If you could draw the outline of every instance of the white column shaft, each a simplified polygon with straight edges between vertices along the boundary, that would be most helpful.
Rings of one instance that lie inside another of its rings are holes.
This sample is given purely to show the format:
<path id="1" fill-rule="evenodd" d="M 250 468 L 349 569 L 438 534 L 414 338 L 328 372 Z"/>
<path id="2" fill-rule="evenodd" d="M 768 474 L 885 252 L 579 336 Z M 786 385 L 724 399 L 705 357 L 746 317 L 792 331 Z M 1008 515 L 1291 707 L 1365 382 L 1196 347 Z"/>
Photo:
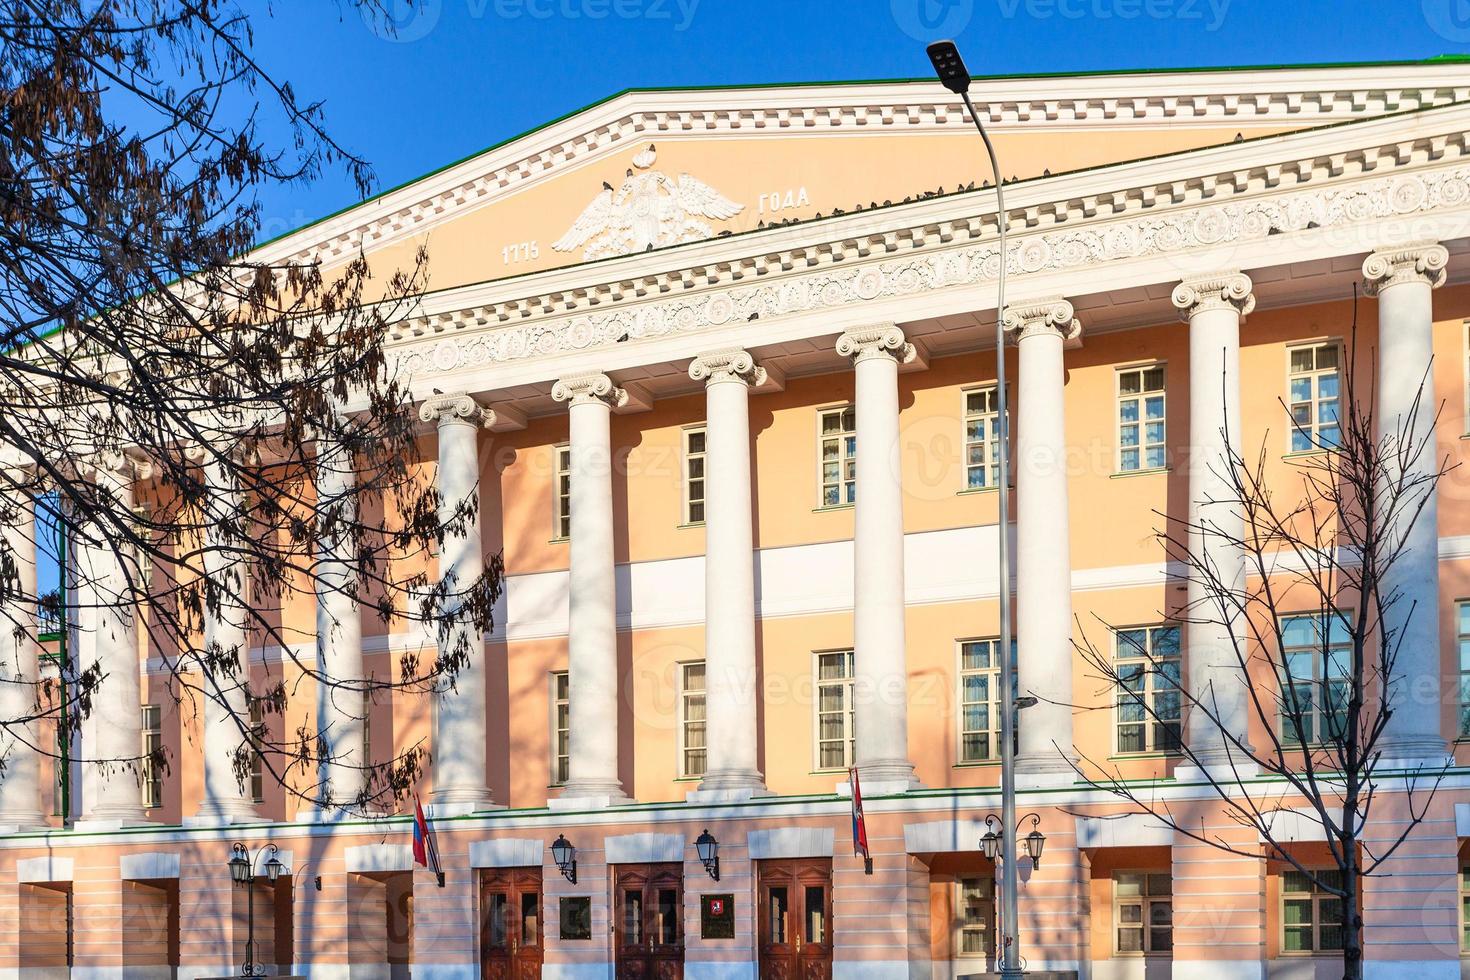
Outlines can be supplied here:
<path id="1" fill-rule="evenodd" d="M 28 497 L 6 495 L 0 503 L 9 513 L 0 518 L 7 552 L 14 560 L 16 580 L 0 585 L 6 596 L 0 615 L 0 714 L 8 723 L 0 732 L 0 759 L 4 760 L 0 774 L 0 827 L 38 827 L 45 823 L 40 807 L 40 781 L 36 722 L 20 720 L 33 716 L 37 712 L 38 649 L 35 601 L 37 597 L 36 528 L 33 501 Z"/>
<path id="2" fill-rule="evenodd" d="M 731 351 L 703 357 L 690 372 L 697 378 L 708 377 L 705 468 L 706 720 L 707 770 L 700 789 L 706 792 L 764 790 L 757 754 L 757 679 L 749 399 L 750 380 L 759 370 L 744 351 Z"/>
<path id="3" fill-rule="evenodd" d="M 624 798 L 618 767 L 620 682 L 617 659 L 615 605 L 614 530 L 609 400 L 617 391 L 604 376 L 592 376 L 569 396 L 570 462 L 569 683 L 569 779 L 562 794 L 562 800 L 616 800 Z"/>
<path id="4" fill-rule="evenodd" d="M 353 538 L 349 528 L 356 522 L 355 475 L 346 452 L 329 452 L 316 468 L 317 510 L 337 513 L 340 523 L 317 541 L 318 552 L 316 629 L 317 667 L 323 678 L 316 683 L 316 705 L 318 740 L 324 752 L 318 768 L 318 805 L 323 811 L 356 806 L 366 790 L 369 760 L 365 759 L 365 716 L 360 685 L 364 675 Z"/>
<path id="5" fill-rule="evenodd" d="M 853 357 L 855 364 L 855 406 L 857 441 L 854 553 L 854 658 L 855 762 L 867 792 L 904 790 L 916 782 L 908 750 L 904 561 L 903 494 L 899 441 L 898 363 L 914 355 L 898 328 L 889 326 L 847 332 L 838 342 L 838 350 Z"/>
<path id="6" fill-rule="evenodd" d="M 1442 458 L 1433 433 L 1438 408 L 1432 374 L 1432 290 L 1442 281 L 1447 255 L 1444 247 L 1427 242 L 1407 247 L 1376 252 L 1364 264 L 1365 275 L 1377 293 L 1379 321 L 1375 418 L 1378 437 L 1386 444 L 1384 484 L 1396 481 L 1400 465 L 1407 479 L 1389 539 L 1398 556 L 1383 576 L 1379 594 L 1391 604 L 1384 617 L 1398 647 L 1390 683 L 1393 714 L 1385 735 L 1384 753 L 1395 759 L 1443 758 L 1447 745 L 1440 726 L 1441 679 L 1437 492 L 1428 492 Z M 1422 509 L 1414 516 L 1414 508 L 1422 498 Z"/>
<path id="7" fill-rule="evenodd" d="M 241 542 L 231 532 L 238 527 L 240 508 L 238 480 L 228 465 L 217 459 L 207 459 L 204 468 L 208 499 L 205 511 L 205 571 L 215 590 L 219 605 L 212 611 L 206 606 L 203 635 L 207 663 L 219 665 L 205 679 L 204 784 L 199 816 L 207 820 L 238 823 L 259 819 L 248 785 L 238 778 L 235 762 L 242 750 L 249 751 L 243 729 L 250 724 L 247 614 L 249 566 L 237 557 Z"/>
<path id="8" fill-rule="evenodd" d="M 1187 281 L 1175 290 L 1174 303 L 1188 312 L 1190 345 L 1189 386 L 1190 427 L 1188 529 L 1188 553 L 1213 571 L 1217 581 L 1209 584 L 1198 573 L 1188 576 L 1185 645 L 1189 691 L 1199 708 L 1186 710 L 1188 746 L 1202 767 L 1243 766 L 1242 751 L 1247 744 L 1249 711 L 1248 682 L 1240 659 L 1246 655 L 1244 629 L 1234 608 L 1245 584 L 1246 557 L 1239 543 L 1245 530 L 1242 512 L 1230 478 L 1232 461 L 1239 457 L 1241 442 L 1239 349 L 1241 315 L 1253 308 L 1250 279 L 1236 272 Z"/>
<path id="9" fill-rule="evenodd" d="M 467 417 L 446 411 L 439 415 L 438 487 L 440 494 L 440 519 L 447 529 L 439 559 L 441 579 L 446 585 L 448 623 L 440 637 L 441 653 L 465 657 L 452 681 L 443 681 L 435 701 L 435 727 L 433 743 L 433 803 L 437 814 L 471 812 L 489 807 L 493 799 L 487 785 L 486 756 L 486 678 L 484 638 L 463 615 L 456 594 L 472 587 L 485 571 L 478 502 L 479 474 L 478 431 L 481 427 L 478 411 Z M 468 501 L 473 515 L 466 518 L 461 510 Z"/>
<path id="10" fill-rule="evenodd" d="M 1007 311 L 1007 324 L 1019 322 L 1018 347 L 1019 371 L 1016 452 L 1016 607 L 1019 692 L 1039 699 L 1036 705 L 1019 712 L 1017 772 L 1028 774 L 1069 773 L 1075 752 L 1072 734 L 1073 664 L 1068 485 L 1064 399 L 1064 338 L 1078 331 L 1069 303 L 1060 300 Z"/>
<path id="11" fill-rule="evenodd" d="M 114 547 L 116 535 L 108 528 L 80 528 L 74 537 L 78 584 L 76 600 L 83 612 L 79 640 L 78 670 L 97 662 L 103 676 L 82 726 L 83 771 L 81 820 L 90 823 L 140 823 L 145 819 L 141 780 L 141 677 L 133 586 Z M 97 468 L 97 479 L 110 481 L 116 514 L 130 513 L 134 504 L 130 472 L 119 473 Z M 132 582 L 137 582 L 137 566 L 130 570 Z"/>

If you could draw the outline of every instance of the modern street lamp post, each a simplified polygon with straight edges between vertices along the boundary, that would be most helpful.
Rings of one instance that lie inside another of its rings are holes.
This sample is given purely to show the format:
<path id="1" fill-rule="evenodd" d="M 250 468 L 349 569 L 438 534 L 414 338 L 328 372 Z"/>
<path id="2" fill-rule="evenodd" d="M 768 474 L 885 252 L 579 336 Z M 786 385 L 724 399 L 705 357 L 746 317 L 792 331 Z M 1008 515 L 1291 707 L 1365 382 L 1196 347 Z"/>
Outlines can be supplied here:
<path id="1" fill-rule="evenodd" d="M 264 866 L 266 876 L 270 884 L 275 885 L 284 867 L 277 857 L 278 847 L 272 843 L 265 844 L 253 855 L 244 843 L 234 843 L 228 865 L 233 884 L 246 889 L 247 915 L 247 935 L 241 977 L 246 978 L 264 976 L 264 966 L 255 962 L 254 918 L 253 887 L 257 879 L 256 868 L 259 857 L 268 851 L 270 855 Z"/>
<path id="2" fill-rule="evenodd" d="M 1034 698 L 1018 699 L 1012 681 L 1015 669 L 1011 644 L 1012 629 L 1010 605 L 1011 577 L 1009 538 L 1009 430 L 1004 327 L 1005 297 L 1008 253 L 1006 247 L 1007 215 L 1003 200 L 1003 182 L 994 146 L 969 96 L 970 75 L 953 41 L 940 39 L 926 48 L 939 80 L 950 91 L 961 97 L 985 145 L 994 179 L 1000 260 L 998 274 L 995 345 L 997 389 L 996 401 L 999 429 L 997 493 L 999 534 L 999 654 L 1001 697 L 1001 832 L 988 831 L 986 836 L 999 846 L 1002 859 L 1001 938 L 998 956 L 1002 980 L 1014 980 L 1022 976 L 1018 944 L 1017 865 L 1016 803 L 1014 774 L 1017 709 L 1036 703 Z"/>

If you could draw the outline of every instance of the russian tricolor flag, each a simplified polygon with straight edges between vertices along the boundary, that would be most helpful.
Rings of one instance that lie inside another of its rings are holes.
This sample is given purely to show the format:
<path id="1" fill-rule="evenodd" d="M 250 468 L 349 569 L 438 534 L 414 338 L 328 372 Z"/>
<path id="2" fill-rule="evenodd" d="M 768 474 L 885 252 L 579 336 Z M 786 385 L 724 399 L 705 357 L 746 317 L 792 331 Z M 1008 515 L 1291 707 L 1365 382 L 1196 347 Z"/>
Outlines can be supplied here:
<path id="1" fill-rule="evenodd" d="M 413 831 L 412 851 L 415 864 L 429 868 L 435 873 L 439 887 L 445 887 L 445 875 L 442 868 L 434 839 L 418 797 L 415 794 L 415 813 Z"/>

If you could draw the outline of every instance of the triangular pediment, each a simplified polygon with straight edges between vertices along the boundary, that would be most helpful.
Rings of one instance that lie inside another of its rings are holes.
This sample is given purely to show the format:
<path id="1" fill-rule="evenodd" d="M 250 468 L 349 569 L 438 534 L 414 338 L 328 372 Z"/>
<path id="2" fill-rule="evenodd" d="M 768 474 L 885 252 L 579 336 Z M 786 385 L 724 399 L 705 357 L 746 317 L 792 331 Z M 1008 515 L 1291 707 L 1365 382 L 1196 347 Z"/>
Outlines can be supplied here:
<path id="1" fill-rule="evenodd" d="M 931 81 L 733 89 L 629 92 L 472 157 L 263 247 L 262 255 L 346 255 L 361 245 L 379 269 L 407 268 L 420 244 L 428 247 L 430 287 L 437 290 L 525 275 L 835 214 L 849 214 L 980 185 L 990 176 L 983 149 L 958 99 Z M 976 80 L 976 104 L 994 137 L 1006 179 L 1057 175 L 1429 107 L 1470 98 L 1470 65 L 1452 62 L 1367 67 L 1181 72 Z"/>

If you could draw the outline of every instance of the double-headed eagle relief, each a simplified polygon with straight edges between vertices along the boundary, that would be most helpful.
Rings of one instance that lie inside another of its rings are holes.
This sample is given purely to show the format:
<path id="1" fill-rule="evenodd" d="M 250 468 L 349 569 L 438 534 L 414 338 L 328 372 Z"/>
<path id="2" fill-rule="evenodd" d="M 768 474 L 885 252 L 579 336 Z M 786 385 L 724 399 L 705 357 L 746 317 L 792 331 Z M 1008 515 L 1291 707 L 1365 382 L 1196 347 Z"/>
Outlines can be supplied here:
<path id="1" fill-rule="evenodd" d="M 702 181 L 682 172 L 676 180 L 652 168 L 657 158 L 653 144 L 635 156 L 622 185 L 616 189 L 604 181 L 602 191 L 582 213 L 568 232 L 552 244 L 555 251 L 570 252 L 585 245 L 583 260 L 620 256 L 710 238 L 715 233 L 705 219 L 724 220 L 736 215 L 744 209 Z"/>

